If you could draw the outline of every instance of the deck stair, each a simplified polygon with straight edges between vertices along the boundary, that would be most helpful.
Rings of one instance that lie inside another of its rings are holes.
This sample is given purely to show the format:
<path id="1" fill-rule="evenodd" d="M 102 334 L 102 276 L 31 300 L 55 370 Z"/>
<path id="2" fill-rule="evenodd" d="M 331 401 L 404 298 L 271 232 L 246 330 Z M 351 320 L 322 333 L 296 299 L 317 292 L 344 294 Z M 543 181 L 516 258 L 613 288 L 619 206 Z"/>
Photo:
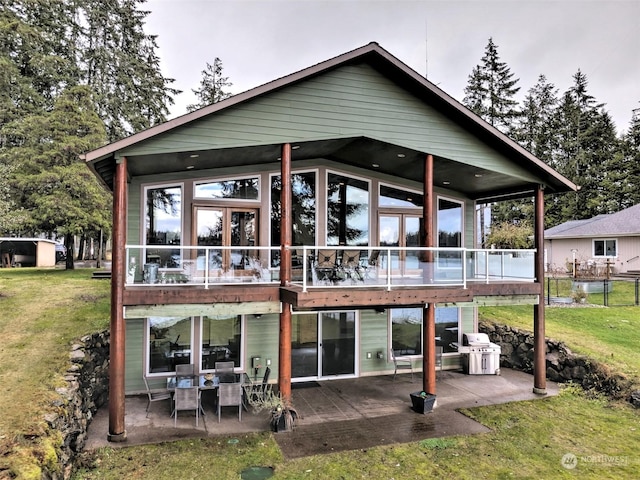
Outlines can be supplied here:
<path id="1" fill-rule="evenodd" d="M 111 279 L 111 270 L 95 270 L 92 275 L 92 279 Z"/>

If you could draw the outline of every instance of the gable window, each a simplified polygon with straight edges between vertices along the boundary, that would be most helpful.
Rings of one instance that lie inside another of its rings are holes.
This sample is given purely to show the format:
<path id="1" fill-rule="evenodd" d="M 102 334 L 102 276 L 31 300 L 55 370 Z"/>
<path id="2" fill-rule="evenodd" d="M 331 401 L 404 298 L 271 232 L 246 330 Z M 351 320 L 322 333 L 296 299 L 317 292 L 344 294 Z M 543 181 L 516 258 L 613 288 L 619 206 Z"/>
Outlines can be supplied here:
<path id="1" fill-rule="evenodd" d="M 259 200 L 259 177 L 235 179 L 196 183 L 194 193 L 195 198 L 204 199 L 226 199 L 249 200 Z"/>
<path id="2" fill-rule="evenodd" d="M 593 240 L 593 257 L 617 257 L 617 239 L 599 239 L 597 240 Z"/>
<path id="3" fill-rule="evenodd" d="M 171 245 L 179 246 L 174 249 L 164 248 L 160 249 L 146 248 L 146 262 L 159 264 L 162 268 L 175 268 L 179 266 L 180 256 L 180 247 L 182 240 L 182 187 L 177 185 L 147 188 L 145 194 L 146 198 L 145 235 L 145 244 L 149 246 L 156 245 L 166 246 Z"/>
<path id="4" fill-rule="evenodd" d="M 403 208 L 422 207 L 424 204 L 423 194 L 400 189 L 388 185 L 380 184 L 379 191 L 379 206 L 382 207 Z"/>
<path id="5" fill-rule="evenodd" d="M 327 186 L 327 245 L 367 246 L 369 237 L 369 184 L 365 181 L 332 173 L 328 173 Z"/>

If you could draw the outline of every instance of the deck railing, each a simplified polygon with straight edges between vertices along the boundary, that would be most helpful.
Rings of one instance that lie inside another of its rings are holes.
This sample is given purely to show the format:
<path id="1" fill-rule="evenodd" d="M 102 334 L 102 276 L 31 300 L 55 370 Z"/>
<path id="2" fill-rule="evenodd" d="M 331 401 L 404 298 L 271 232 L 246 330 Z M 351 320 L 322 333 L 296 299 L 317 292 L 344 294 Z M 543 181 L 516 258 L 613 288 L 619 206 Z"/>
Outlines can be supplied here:
<path id="1" fill-rule="evenodd" d="M 314 288 L 352 288 L 383 287 L 388 290 L 406 287 L 455 286 L 466 288 L 468 282 L 534 281 L 534 250 L 492 250 L 457 248 L 423 248 L 320 246 L 292 246 L 291 251 L 291 284 L 300 285 L 304 291 Z M 280 247 L 197 247 L 154 245 L 126 245 L 127 272 L 126 285 L 156 286 L 161 285 L 201 285 L 207 288 L 211 285 L 260 284 L 276 284 L 280 282 Z"/>

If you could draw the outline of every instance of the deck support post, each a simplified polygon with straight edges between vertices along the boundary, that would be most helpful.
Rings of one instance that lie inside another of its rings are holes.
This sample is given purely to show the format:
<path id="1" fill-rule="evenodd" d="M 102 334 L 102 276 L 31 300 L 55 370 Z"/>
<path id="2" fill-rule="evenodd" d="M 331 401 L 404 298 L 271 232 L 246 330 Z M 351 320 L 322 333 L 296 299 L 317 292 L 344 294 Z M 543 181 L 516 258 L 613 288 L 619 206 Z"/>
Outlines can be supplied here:
<path id="1" fill-rule="evenodd" d="M 534 264 L 534 268 L 535 280 L 539 286 L 539 301 L 534 307 L 534 385 L 533 392 L 542 395 L 546 394 L 546 350 L 545 327 L 544 286 L 544 191 L 543 186 L 538 186 L 535 193 L 535 201 L 534 246 L 536 250 Z"/>
<path id="2" fill-rule="evenodd" d="M 116 161 L 113 198 L 113 236 L 111 292 L 110 343 L 109 381 L 109 423 L 108 442 L 120 442 L 125 441 L 127 436 L 125 428 L 125 331 L 123 297 L 124 283 L 126 272 L 126 263 L 127 181 L 127 159 L 123 157 Z"/>
<path id="3" fill-rule="evenodd" d="M 429 303 L 423 310 L 423 391 L 430 394 L 436 394 L 436 365 L 435 342 L 435 303 Z M 433 178 L 434 162 L 432 154 L 428 154 L 425 160 L 423 189 L 424 189 L 423 219 L 422 224 L 423 233 L 422 236 L 422 246 L 427 247 L 435 247 L 434 235 L 433 214 Z M 425 281 L 432 281 L 434 269 L 433 262 L 434 257 L 433 252 L 429 251 L 424 254 L 426 276 Z"/>
<path id="4" fill-rule="evenodd" d="M 281 209 L 280 236 L 281 250 L 280 273 L 280 284 L 284 287 L 289 285 L 291 281 L 291 253 L 290 248 L 292 240 L 292 200 L 291 177 L 291 146 L 288 142 L 282 145 L 281 166 Z M 285 400 L 290 400 L 291 394 L 291 305 L 283 301 L 280 316 L 279 339 L 279 355 L 278 384 L 280 393 Z"/>

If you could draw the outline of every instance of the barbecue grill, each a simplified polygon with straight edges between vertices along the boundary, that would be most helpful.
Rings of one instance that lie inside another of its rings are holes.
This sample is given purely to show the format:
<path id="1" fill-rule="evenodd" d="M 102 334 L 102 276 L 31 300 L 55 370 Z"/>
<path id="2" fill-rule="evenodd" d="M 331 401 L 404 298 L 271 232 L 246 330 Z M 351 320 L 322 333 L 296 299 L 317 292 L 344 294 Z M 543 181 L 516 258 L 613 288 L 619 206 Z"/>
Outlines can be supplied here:
<path id="1" fill-rule="evenodd" d="M 457 342 L 451 344 L 462 356 L 462 363 L 464 372 L 473 375 L 479 375 L 483 374 L 494 375 L 500 375 L 500 359 L 501 347 L 495 343 L 491 343 L 486 333 L 469 333 L 463 335 L 463 344 L 461 347 Z"/>

